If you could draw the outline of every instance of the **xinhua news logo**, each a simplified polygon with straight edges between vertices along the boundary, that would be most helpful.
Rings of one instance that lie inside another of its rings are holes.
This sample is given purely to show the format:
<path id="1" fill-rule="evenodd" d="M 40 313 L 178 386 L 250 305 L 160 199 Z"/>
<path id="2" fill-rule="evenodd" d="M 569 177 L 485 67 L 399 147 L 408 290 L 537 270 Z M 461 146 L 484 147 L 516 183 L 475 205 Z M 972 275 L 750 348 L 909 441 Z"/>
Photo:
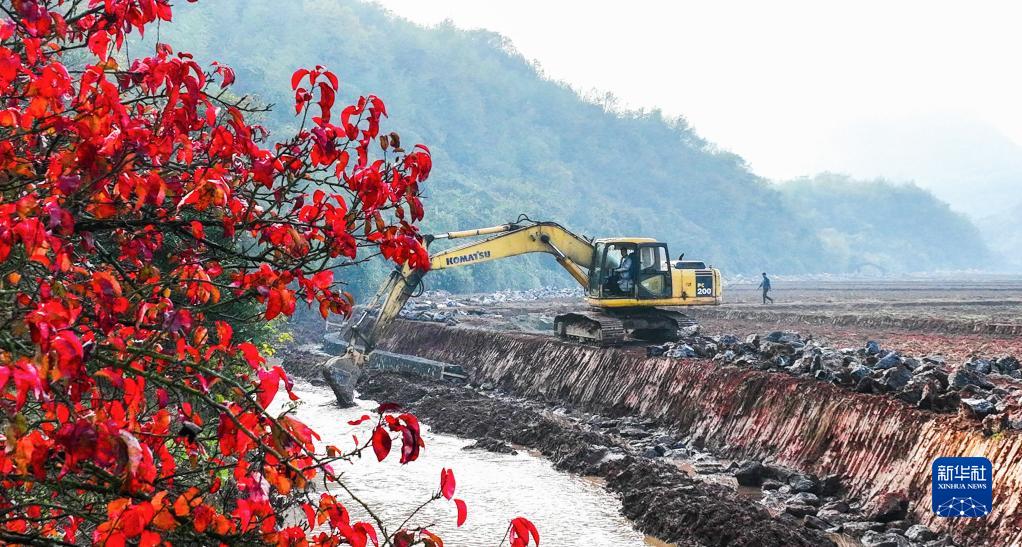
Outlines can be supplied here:
<path id="1" fill-rule="evenodd" d="M 991 512 L 993 499 L 992 486 L 992 465 L 988 458 L 982 457 L 943 457 L 935 460 L 932 465 L 932 509 L 937 516 L 958 518 L 983 517 Z"/>

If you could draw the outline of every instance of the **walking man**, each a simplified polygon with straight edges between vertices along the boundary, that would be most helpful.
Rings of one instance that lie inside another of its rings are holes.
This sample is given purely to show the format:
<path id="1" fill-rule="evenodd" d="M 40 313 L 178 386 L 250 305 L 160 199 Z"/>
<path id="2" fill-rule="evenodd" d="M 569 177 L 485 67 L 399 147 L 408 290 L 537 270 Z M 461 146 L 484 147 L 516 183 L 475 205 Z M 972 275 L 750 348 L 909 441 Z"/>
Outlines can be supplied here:
<path id="1" fill-rule="evenodd" d="M 768 294 L 771 289 L 771 282 L 766 273 L 764 271 L 762 274 L 762 280 L 758 288 L 762 288 L 763 305 L 767 304 L 768 300 L 772 304 L 774 301 Z"/>

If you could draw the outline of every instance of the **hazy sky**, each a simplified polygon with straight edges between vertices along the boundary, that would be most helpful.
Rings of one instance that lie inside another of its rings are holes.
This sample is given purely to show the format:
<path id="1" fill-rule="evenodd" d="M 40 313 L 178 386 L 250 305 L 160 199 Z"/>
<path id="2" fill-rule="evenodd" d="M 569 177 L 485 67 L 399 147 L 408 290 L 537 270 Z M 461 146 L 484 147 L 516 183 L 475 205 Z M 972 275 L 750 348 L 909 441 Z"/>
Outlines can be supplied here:
<path id="1" fill-rule="evenodd" d="M 658 107 L 670 114 L 683 114 L 706 138 L 745 157 L 757 173 L 776 179 L 811 173 L 841 162 L 834 144 L 863 123 L 873 128 L 898 121 L 948 117 L 987 127 L 1019 144 L 1022 140 L 1022 2 L 855 1 L 632 1 L 521 0 L 501 2 L 472 0 L 380 0 L 397 14 L 427 25 L 451 18 L 458 27 L 491 29 L 509 37 L 525 56 L 538 60 L 548 75 L 579 88 L 613 92 L 629 107 Z M 863 175 L 884 173 L 838 165 Z"/>

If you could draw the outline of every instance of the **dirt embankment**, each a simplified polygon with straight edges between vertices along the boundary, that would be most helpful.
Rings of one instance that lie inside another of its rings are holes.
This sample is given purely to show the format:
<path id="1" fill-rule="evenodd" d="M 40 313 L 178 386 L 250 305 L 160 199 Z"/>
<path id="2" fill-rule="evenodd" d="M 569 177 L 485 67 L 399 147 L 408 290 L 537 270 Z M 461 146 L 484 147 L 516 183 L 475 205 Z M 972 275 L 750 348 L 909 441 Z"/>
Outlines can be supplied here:
<path id="1" fill-rule="evenodd" d="M 561 470 L 605 479 L 607 488 L 621 496 L 624 514 L 643 532 L 680 546 L 718 545 L 763 546 L 835 545 L 824 533 L 804 527 L 801 521 L 788 515 L 773 518 L 764 507 L 737 495 L 727 487 L 704 483 L 690 477 L 676 465 L 635 455 L 613 435 L 579 427 L 522 402 L 487 396 L 468 388 L 436 384 L 388 373 L 368 375 L 359 385 L 363 397 L 397 402 L 406 406 L 437 431 L 483 440 L 482 444 L 499 450 L 511 443 L 538 450 Z"/>
<path id="2" fill-rule="evenodd" d="M 910 515 L 936 531 L 952 533 L 959 541 L 970 544 L 1011 544 L 1022 540 L 1022 518 L 1019 513 L 1022 478 L 1016 459 L 1022 448 L 1022 433 L 1012 430 L 990 436 L 976 419 L 918 409 L 891 396 L 858 393 L 818 379 L 724 365 L 707 360 L 648 357 L 634 348 L 602 349 L 560 342 L 551 337 L 494 332 L 403 321 L 384 343 L 386 350 L 460 365 L 469 370 L 472 383 L 488 383 L 510 395 L 572 407 L 603 415 L 654 420 L 720 457 L 766 461 L 820 476 L 838 474 L 851 495 L 867 503 L 898 492 L 907 496 Z M 930 466 L 935 458 L 950 455 L 986 456 L 992 461 L 997 482 L 993 512 L 983 519 L 956 520 L 935 517 L 930 507 Z"/>

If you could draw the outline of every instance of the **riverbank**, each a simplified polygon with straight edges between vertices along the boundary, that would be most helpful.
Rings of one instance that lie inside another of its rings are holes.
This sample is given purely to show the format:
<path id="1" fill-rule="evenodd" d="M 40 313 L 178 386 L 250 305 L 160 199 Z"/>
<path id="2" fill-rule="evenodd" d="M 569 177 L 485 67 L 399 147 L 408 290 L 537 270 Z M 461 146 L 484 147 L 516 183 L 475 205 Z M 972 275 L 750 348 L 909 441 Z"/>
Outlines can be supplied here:
<path id="1" fill-rule="evenodd" d="M 762 505 L 739 495 L 727 487 L 697 480 L 668 460 L 647 458 L 637 455 L 618 427 L 591 416 L 592 424 L 562 410 L 551 410 L 523 401 L 492 396 L 468 387 L 439 384 L 418 378 L 409 378 L 390 373 L 376 373 L 365 376 L 358 387 L 362 396 L 396 402 L 407 407 L 435 431 L 476 439 L 483 449 L 503 451 L 525 448 L 538 451 L 560 470 L 599 479 L 622 500 L 622 511 L 640 531 L 679 546 L 741 545 L 836 545 L 824 532 L 807 528 L 801 520 L 787 513 L 775 517 Z M 652 436 L 640 428 L 633 427 L 626 435 Z M 673 440 L 660 439 L 671 444 L 682 450 L 683 446 Z"/>

